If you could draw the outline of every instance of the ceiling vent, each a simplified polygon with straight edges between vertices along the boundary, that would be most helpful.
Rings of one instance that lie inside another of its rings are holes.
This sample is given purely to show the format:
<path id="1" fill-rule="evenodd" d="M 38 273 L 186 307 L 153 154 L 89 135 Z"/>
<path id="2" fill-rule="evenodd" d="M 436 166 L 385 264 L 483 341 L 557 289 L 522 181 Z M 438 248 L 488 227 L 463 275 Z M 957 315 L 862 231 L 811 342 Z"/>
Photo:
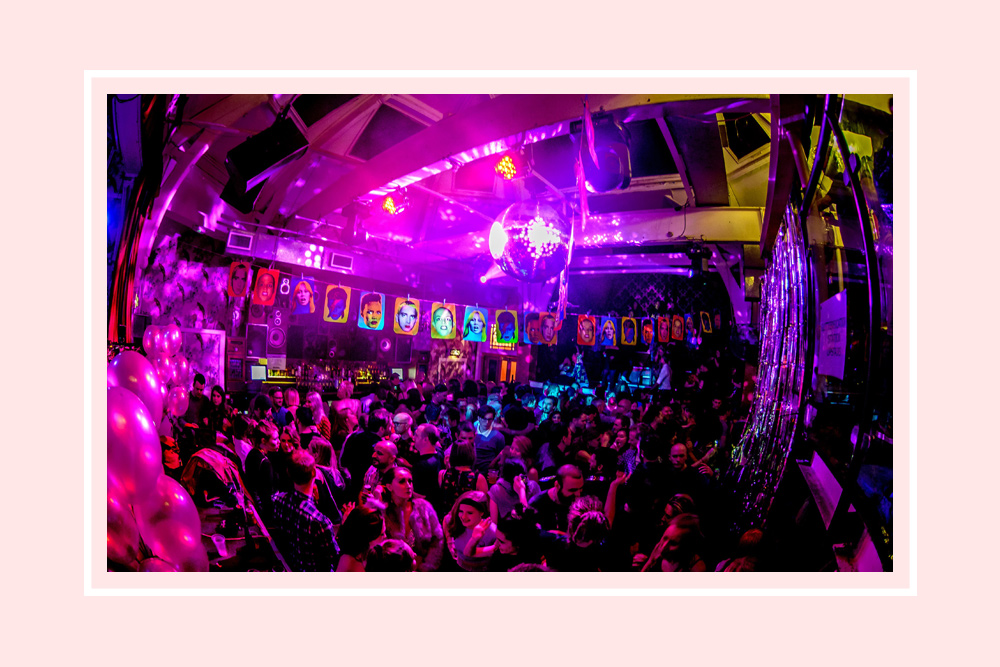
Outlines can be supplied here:
<path id="1" fill-rule="evenodd" d="M 331 252 L 326 263 L 326 267 L 330 269 L 346 272 L 352 272 L 354 259 L 352 256 Z"/>
<path id="2" fill-rule="evenodd" d="M 254 235 L 236 231 L 230 231 L 228 237 L 226 250 L 227 254 L 240 255 L 251 255 Z"/>

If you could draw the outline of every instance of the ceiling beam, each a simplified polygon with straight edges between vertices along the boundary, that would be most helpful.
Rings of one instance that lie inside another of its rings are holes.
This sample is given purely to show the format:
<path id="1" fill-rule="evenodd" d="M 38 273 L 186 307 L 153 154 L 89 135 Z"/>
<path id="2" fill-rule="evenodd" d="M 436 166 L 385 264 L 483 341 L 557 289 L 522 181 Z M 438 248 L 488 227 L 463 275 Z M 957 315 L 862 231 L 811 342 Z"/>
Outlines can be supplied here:
<path id="1" fill-rule="evenodd" d="M 502 95 L 448 117 L 379 154 L 362 166 L 341 178 L 307 202 L 296 213 L 310 219 L 320 219 L 372 190 L 434 162 L 448 158 L 472 147 L 481 145 L 528 130 L 582 117 L 583 97 L 579 95 L 520 95 Z M 727 100 L 709 96 L 653 95 L 590 95 L 591 108 L 609 111 L 673 103 L 692 102 L 708 108 L 743 103 L 747 100 Z"/>
<path id="2" fill-rule="evenodd" d="M 666 142 L 672 156 L 682 182 L 687 198 L 686 204 L 692 207 L 696 205 L 695 194 L 691 186 L 690 181 L 684 161 L 665 121 L 663 117 L 657 117 L 655 120 Z"/>

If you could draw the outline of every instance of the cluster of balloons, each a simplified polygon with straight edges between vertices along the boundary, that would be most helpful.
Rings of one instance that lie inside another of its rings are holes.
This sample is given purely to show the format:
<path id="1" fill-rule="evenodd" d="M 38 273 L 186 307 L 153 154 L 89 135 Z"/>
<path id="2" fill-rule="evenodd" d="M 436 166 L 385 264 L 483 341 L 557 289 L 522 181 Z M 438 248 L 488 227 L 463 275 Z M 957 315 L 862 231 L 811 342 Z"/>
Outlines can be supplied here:
<path id="1" fill-rule="evenodd" d="M 156 373 L 160 380 L 161 391 L 168 414 L 175 416 L 181 416 L 187 411 L 189 403 L 188 390 L 191 369 L 189 361 L 179 352 L 182 340 L 181 332 L 175 323 L 164 327 L 150 326 L 145 331 L 143 337 L 143 348 Z"/>
<path id="2" fill-rule="evenodd" d="M 126 350 L 113 359 L 108 368 L 107 451 L 107 559 L 136 571 L 208 571 L 207 553 L 201 541 L 201 522 L 195 505 L 184 487 L 164 474 L 160 441 L 157 425 L 163 416 L 165 403 L 172 414 L 182 414 L 187 407 L 187 396 L 185 390 L 182 411 L 179 404 L 172 405 L 158 367 L 137 352 Z M 179 364 L 174 355 L 179 347 L 180 331 L 170 343 L 171 335 L 169 326 L 156 344 L 173 363 L 172 369 Z M 141 560 L 140 540 L 153 555 Z M 183 375 L 171 376 L 175 382 L 186 382 L 186 369 Z M 147 350 L 156 349 L 143 339 Z M 176 385 L 169 392 L 184 388 Z"/>

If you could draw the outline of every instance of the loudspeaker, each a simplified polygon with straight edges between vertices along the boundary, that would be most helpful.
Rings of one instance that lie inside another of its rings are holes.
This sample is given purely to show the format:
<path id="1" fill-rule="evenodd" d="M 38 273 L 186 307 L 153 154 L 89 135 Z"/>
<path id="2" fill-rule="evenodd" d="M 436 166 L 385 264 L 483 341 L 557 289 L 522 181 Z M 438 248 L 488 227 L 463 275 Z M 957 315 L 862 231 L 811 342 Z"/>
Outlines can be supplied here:
<path id="1" fill-rule="evenodd" d="M 234 148 L 227 154 L 226 167 L 231 177 L 230 184 L 236 187 L 243 186 L 244 192 L 262 183 L 282 166 L 305 153 L 308 142 L 290 118 L 284 118 Z"/>
<path id="2" fill-rule="evenodd" d="M 287 310 L 275 307 L 271 309 L 268 315 L 268 322 L 269 326 L 267 342 L 267 351 L 269 355 L 286 355 L 288 319 L 289 315 Z"/>
<path id="3" fill-rule="evenodd" d="M 220 198 L 239 212 L 246 214 L 250 214 L 254 209 L 255 203 L 265 183 L 264 180 L 248 191 L 245 191 L 243 184 L 235 179 L 231 178 L 224 187 L 220 195 Z"/>
<path id="4" fill-rule="evenodd" d="M 266 357 L 267 351 L 267 335 L 268 325 L 262 325 L 250 324 L 248 328 L 246 351 L 247 356 L 251 358 L 259 358 Z"/>

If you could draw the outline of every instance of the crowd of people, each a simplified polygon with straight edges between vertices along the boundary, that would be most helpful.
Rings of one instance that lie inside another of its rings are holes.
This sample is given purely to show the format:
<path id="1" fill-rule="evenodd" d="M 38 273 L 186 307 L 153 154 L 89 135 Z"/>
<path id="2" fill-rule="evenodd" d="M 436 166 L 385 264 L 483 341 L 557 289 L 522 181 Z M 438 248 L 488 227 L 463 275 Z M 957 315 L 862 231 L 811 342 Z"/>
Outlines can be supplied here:
<path id="1" fill-rule="evenodd" d="M 243 413 L 231 407 L 221 386 L 204 395 L 204 377 L 195 377 L 188 412 L 178 422 L 177 439 L 164 437 L 166 469 L 195 489 L 196 503 L 223 494 L 226 479 L 247 492 L 289 568 L 296 571 L 742 571 L 766 568 L 761 531 L 731 535 L 727 494 L 719 479 L 730 463 L 728 442 L 734 437 L 732 411 L 740 398 L 737 384 L 717 353 L 707 353 L 677 369 L 668 356 L 658 355 L 650 385 L 636 388 L 619 376 L 590 389 L 574 358 L 563 364 L 559 376 L 539 385 L 449 380 L 434 385 L 421 376 L 405 381 L 396 375 L 365 393 L 344 382 L 329 403 L 318 392 L 276 385 L 252 399 Z M 195 481 L 189 478 L 205 468 L 212 472 Z M 192 467 L 190 459 L 215 463 Z"/>

